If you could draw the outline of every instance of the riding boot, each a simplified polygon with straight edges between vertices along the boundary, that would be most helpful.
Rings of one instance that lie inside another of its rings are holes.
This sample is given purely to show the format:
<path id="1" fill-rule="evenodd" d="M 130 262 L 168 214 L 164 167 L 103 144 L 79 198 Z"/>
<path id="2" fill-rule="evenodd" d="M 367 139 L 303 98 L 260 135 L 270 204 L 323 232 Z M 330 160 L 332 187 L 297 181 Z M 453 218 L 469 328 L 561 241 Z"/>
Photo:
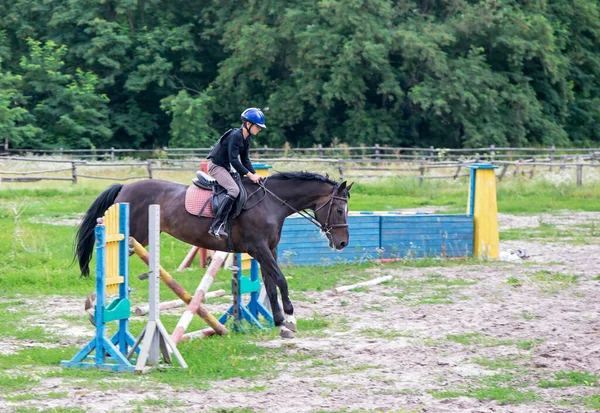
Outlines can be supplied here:
<path id="1" fill-rule="evenodd" d="M 215 213 L 215 218 L 209 230 L 209 234 L 217 238 L 227 238 L 228 235 L 225 229 L 228 217 L 233 205 L 234 199 L 228 195 L 226 195 L 216 214 Z"/>

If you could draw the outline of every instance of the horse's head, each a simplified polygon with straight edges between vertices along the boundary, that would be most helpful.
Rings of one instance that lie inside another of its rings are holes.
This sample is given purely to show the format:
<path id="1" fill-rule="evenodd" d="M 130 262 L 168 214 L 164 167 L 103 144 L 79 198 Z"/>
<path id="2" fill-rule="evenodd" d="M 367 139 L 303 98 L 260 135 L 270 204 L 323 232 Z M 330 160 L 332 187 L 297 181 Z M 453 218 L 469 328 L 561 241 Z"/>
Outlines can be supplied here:
<path id="1" fill-rule="evenodd" d="M 347 219 L 348 215 L 348 200 L 350 196 L 349 192 L 353 184 L 347 185 L 346 180 L 339 185 L 335 186 L 331 194 L 322 198 L 317 204 L 314 211 L 315 217 L 320 224 L 329 241 L 329 246 L 336 249 L 340 250 L 344 248 L 348 245 L 349 239 L 348 223 Z"/>

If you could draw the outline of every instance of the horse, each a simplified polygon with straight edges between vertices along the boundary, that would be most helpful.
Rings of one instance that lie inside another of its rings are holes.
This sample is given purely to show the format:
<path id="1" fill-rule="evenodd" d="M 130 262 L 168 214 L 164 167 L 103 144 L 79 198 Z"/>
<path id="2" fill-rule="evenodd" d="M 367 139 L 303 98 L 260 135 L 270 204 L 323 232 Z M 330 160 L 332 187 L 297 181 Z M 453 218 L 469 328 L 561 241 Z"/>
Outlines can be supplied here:
<path id="1" fill-rule="evenodd" d="M 94 231 L 97 221 L 112 204 L 119 203 L 130 203 L 130 235 L 144 246 L 148 245 L 148 205 L 160 204 L 160 230 L 186 243 L 213 250 L 247 253 L 259 262 L 266 291 L 272 309 L 274 324 L 279 328 L 281 337 L 294 337 L 297 328 L 293 305 L 289 297 L 287 281 L 276 261 L 276 252 L 285 218 L 295 213 L 299 213 L 318 227 L 327 238 L 331 247 L 340 250 L 348 246 L 349 236 L 347 219 L 349 192 L 353 184 L 345 181 L 340 184 L 323 175 L 307 172 L 278 172 L 256 184 L 244 177 L 242 182 L 249 196 L 239 215 L 232 219 L 229 246 L 227 240 L 215 238 L 207 233 L 213 219 L 195 216 L 186 211 L 185 204 L 187 185 L 167 181 L 150 179 L 128 184 L 114 184 L 99 195 L 86 212 L 76 234 L 75 257 L 79 264 L 82 276 L 87 276 L 95 242 Z M 277 287 L 281 295 L 283 314 L 277 298 Z M 302 211 L 313 210 L 314 217 Z"/>

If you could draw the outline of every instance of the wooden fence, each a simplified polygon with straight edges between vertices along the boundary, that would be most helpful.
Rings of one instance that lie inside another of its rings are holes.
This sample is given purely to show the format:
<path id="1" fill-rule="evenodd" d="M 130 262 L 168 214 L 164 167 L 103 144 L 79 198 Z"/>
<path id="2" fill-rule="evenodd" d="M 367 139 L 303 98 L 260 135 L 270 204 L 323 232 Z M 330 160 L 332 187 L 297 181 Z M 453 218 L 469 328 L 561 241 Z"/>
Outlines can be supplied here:
<path id="1" fill-rule="evenodd" d="M 558 148 L 554 146 L 547 148 L 524 148 L 496 147 L 492 144 L 488 147 L 456 149 L 430 147 L 426 148 L 389 147 L 376 144 L 372 146 L 347 147 L 342 145 L 335 147 L 324 147 L 320 145 L 310 148 L 280 148 L 258 147 L 252 149 L 253 159 L 269 160 L 280 158 L 307 158 L 330 159 L 413 162 L 418 161 L 432 162 L 451 161 L 457 162 L 482 161 L 524 161 L 534 160 L 553 163 L 572 160 L 595 161 L 600 159 L 600 148 Z M 80 160 L 109 160 L 113 162 L 123 158 L 148 159 L 204 159 L 211 148 L 172 148 L 164 147 L 159 149 L 120 149 L 116 148 L 102 149 L 5 149 L 0 155 L 7 156 L 51 156 L 63 159 Z"/>
<path id="2" fill-rule="evenodd" d="M 190 178 L 197 169 L 204 158 L 190 159 L 150 159 L 143 161 L 116 162 L 108 161 L 93 161 L 39 157 L 10 157 L 0 157 L 0 182 L 9 182 L 70 181 L 76 185 L 81 178 L 116 181 L 127 181 L 141 179 L 153 179 L 163 171 L 189 172 Z M 337 178 L 358 180 L 399 176 L 416 178 L 421 182 L 427 179 L 458 179 L 469 175 L 468 166 L 483 160 L 479 158 L 467 160 L 453 161 L 447 160 L 434 162 L 425 158 L 412 162 L 405 159 L 379 159 L 308 158 L 262 157 L 253 156 L 254 161 L 268 163 L 274 165 L 276 170 L 310 170 L 327 171 Z M 500 181 L 508 175 L 520 178 L 532 178 L 539 174 L 573 170 L 573 182 L 579 186 L 583 185 L 584 170 L 600 168 L 600 158 L 556 156 L 554 161 L 547 158 L 534 158 L 515 160 L 484 160 L 499 166 L 497 176 Z M 52 167 L 46 165 L 57 165 Z"/>

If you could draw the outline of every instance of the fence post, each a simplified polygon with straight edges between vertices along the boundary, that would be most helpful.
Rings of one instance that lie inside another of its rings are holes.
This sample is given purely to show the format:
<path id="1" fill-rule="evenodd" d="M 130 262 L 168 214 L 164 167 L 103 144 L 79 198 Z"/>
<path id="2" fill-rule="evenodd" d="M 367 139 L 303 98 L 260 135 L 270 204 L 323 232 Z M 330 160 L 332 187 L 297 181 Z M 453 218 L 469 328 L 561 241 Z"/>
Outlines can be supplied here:
<path id="1" fill-rule="evenodd" d="M 344 177 L 343 163 L 341 159 L 338 159 L 338 168 L 340 177 L 340 181 L 343 181 Z"/>
<path id="2" fill-rule="evenodd" d="M 110 157 L 111 161 L 114 161 L 115 153 L 114 147 L 111 147 Z"/>
<path id="3" fill-rule="evenodd" d="M 502 180 L 506 173 L 509 166 L 508 162 L 503 165 L 503 167 L 498 179 L 500 180 L 498 181 L 502 181 Z"/>
<path id="4" fill-rule="evenodd" d="M 318 144 L 319 154 L 319 155 L 322 159 L 324 156 L 324 152 L 322 146 L 322 144 Z"/>
<path id="5" fill-rule="evenodd" d="M 552 145 L 551 150 L 550 160 L 551 166 L 550 164 L 549 170 L 551 173 L 553 165 L 552 164 L 554 162 L 555 156 L 555 152 L 556 150 L 555 145 Z"/>
<path id="6" fill-rule="evenodd" d="M 71 167 L 72 175 L 72 182 L 73 184 L 77 184 L 77 177 L 76 162 L 71 162 L 72 164 L 72 169 Z"/>
<path id="7" fill-rule="evenodd" d="M 4 145 L 4 151 L 8 153 L 9 149 L 9 143 L 8 136 L 5 136 Z"/>
<path id="8" fill-rule="evenodd" d="M 152 162 L 153 161 L 149 160 L 147 162 L 147 168 L 149 179 L 153 179 Z"/>
<path id="9" fill-rule="evenodd" d="M 496 145 L 492 144 L 490 146 L 490 161 L 493 162 L 495 157 L 495 146 Z"/>
<path id="10" fill-rule="evenodd" d="M 458 177 L 460 173 L 462 166 L 462 164 L 461 164 L 459 165 L 458 165 L 455 173 L 453 178 L 455 181 Z"/>
<path id="11" fill-rule="evenodd" d="M 380 159 L 380 149 L 379 144 L 376 143 L 375 146 L 375 158 L 378 162 Z"/>
<path id="12" fill-rule="evenodd" d="M 430 160 L 434 160 L 435 153 L 434 148 L 433 146 L 430 146 L 429 151 L 430 149 L 430 154 L 429 156 Z"/>
<path id="13" fill-rule="evenodd" d="M 534 155 L 533 160 L 533 162 L 532 167 L 530 171 L 530 179 L 533 179 L 534 175 L 535 166 L 536 161 L 536 157 Z"/>
<path id="14" fill-rule="evenodd" d="M 423 158 L 422 157 L 419 169 L 420 173 L 419 180 L 419 185 L 422 185 L 424 180 L 424 177 L 426 169 L 425 164 L 425 159 Z"/>
<path id="15" fill-rule="evenodd" d="M 577 166 L 577 186 L 579 187 L 583 186 L 582 185 L 583 165 L 578 163 Z"/>

